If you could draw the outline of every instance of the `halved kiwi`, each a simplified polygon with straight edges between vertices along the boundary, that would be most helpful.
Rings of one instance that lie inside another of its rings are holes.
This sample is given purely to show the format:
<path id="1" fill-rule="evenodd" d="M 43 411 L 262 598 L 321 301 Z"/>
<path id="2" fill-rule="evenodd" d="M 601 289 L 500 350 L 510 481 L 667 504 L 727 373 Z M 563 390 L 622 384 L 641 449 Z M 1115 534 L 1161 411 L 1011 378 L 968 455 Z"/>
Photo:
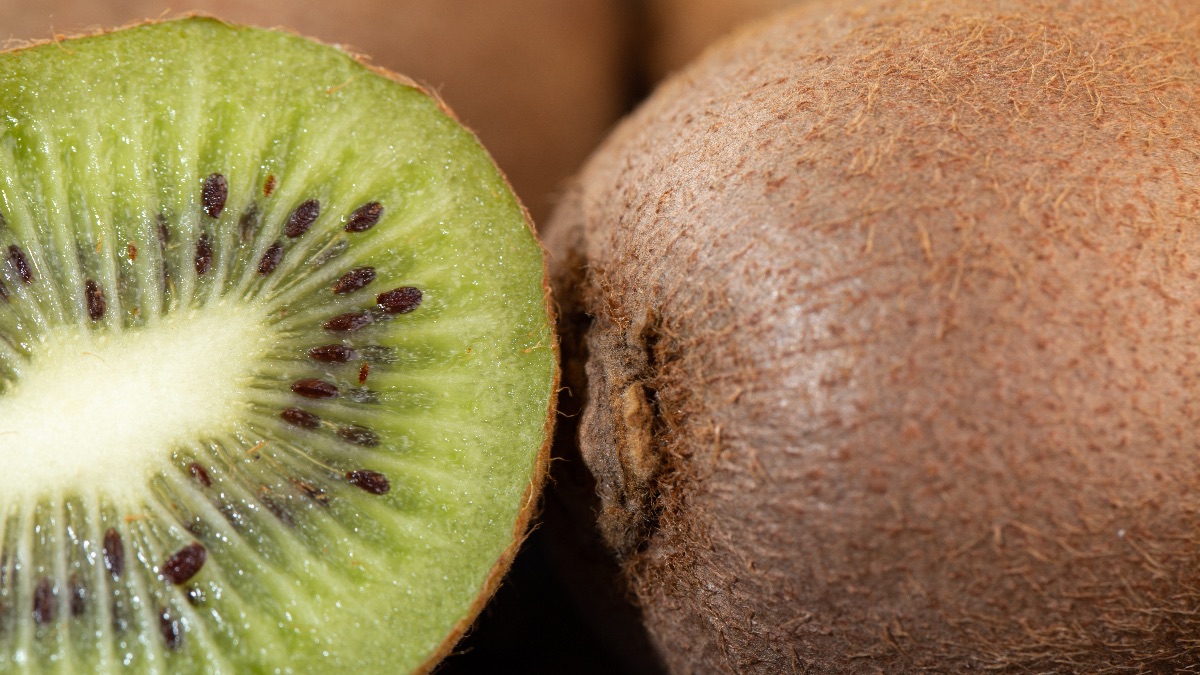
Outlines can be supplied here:
<path id="1" fill-rule="evenodd" d="M 435 662 L 476 614 L 514 553 L 543 473 L 557 371 L 541 252 L 520 204 L 477 141 L 435 99 L 412 84 L 374 71 L 342 51 L 291 35 L 190 18 L 13 51 L 0 60 L 0 670 L 80 672 L 406 672 Z"/>

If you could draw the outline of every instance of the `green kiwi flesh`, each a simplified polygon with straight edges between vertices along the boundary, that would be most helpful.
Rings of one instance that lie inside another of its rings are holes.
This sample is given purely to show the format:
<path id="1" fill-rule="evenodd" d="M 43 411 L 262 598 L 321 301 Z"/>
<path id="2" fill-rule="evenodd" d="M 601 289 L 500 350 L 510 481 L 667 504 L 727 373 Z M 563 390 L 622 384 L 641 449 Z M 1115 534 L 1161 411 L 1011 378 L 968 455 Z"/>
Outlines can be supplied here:
<path id="1" fill-rule="evenodd" d="M 405 672 L 431 665 L 469 624 L 513 554 L 541 479 L 558 372 L 540 249 L 522 208 L 478 141 L 421 88 L 373 70 L 340 50 L 290 35 L 191 17 L 0 54 L 0 625 L 0 672 Z"/>

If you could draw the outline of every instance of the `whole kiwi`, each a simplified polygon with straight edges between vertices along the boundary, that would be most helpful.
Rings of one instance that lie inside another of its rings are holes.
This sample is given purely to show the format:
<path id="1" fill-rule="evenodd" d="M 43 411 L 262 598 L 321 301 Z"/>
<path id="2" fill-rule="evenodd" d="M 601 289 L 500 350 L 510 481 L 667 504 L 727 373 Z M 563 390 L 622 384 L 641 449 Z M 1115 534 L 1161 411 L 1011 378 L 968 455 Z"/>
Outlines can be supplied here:
<path id="1" fill-rule="evenodd" d="M 1200 664 L 1200 431 L 1200 72 L 1200 6 L 1189 0 L 999 0 L 984 4 L 942 0 L 877 0 L 848 6 L 810 5 L 727 41 L 659 89 L 598 151 L 548 228 L 558 297 L 587 369 L 567 385 L 586 400 L 578 441 L 601 498 L 600 528 L 620 557 L 654 639 L 674 672 L 1166 672 Z"/>

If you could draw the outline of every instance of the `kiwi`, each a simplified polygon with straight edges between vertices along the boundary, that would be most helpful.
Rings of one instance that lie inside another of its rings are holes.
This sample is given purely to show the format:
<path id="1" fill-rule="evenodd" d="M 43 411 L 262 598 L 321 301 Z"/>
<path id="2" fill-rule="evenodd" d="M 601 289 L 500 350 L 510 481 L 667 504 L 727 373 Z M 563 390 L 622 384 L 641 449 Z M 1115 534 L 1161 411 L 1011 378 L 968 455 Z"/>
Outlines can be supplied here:
<path id="1" fill-rule="evenodd" d="M 435 98 L 403 79 L 364 66 L 345 52 L 290 35 L 193 18 L 37 46 L 0 55 L 0 281 L 0 444 L 0 670 L 7 672 L 405 672 L 429 667 L 448 651 L 495 587 L 522 536 L 544 472 L 557 373 L 542 254 L 522 207 L 479 143 Z"/>
<path id="2" fill-rule="evenodd" d="M 874 0 L 841 7 L 828 3 L 802 8 L 727 41 L 659 89 L 599 150 L 546 230 L 564 325 L 581 327 L 563 342 L 587 355 L 586 380 L 566 383 L 587 396 L 578 443 L 599 487 L 601 528 L 622 562 L 657 646 L 674 672 L 1183 672 L 1200 664 L 1200 522 L 1199 341 L 1200 5 L 1186 0 L 1004 0 L 983 4 L 941 0 Z"/>

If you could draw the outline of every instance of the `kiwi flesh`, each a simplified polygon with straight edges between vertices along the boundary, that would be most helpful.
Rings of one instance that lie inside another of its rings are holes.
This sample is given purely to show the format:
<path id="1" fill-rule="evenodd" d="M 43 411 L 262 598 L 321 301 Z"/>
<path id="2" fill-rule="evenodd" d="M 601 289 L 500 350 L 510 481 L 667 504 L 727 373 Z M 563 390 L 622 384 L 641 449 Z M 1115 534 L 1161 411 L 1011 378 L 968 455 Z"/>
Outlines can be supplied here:
<path id="1" fill-rule="evenodd" d="M 602 145 L 545 231 L 564 325 L 582 328 L 563 342 L 587 356 L 586 383 L 568 381 L 566 390 L 586 392 L 579 441 L 602 502 L 599 525 L 619 556 L 655 641 L 673 672 L 1186 672 L 1200 664 L 1200 518 L 1198 278 L 1200 190 L 1200 6 L 1188 1 L 877 0 L 809 5 L 722 43 L 666 84 Z"/>
<path id="2" fill-rule="evenodd" d="M 295 36 L 191 17 L 0 54 L 0 252 L 0 468 L 0 670 L 7 672 L 407 672 L 433 666 L 471 622 L 515 553 L 544 473 L 557 373 L 542 254 L 524 210 L 485 151 L 436 98 L 401 78 L 368 68 L 345 52 Z"/>

